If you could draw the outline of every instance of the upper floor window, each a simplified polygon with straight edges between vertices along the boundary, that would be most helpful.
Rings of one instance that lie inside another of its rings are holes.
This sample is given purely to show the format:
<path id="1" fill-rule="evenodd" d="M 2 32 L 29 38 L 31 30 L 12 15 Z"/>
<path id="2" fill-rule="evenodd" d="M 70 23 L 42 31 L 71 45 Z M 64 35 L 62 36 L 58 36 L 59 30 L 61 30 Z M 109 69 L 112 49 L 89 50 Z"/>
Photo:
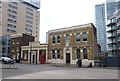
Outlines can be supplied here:
<path id="1" fill-rule="evenodd" d="M 55 36 L 52 36 L 52 43 L 55 44 L 56 42 Z"/>
<path id="2" fill-rule="evenodd" d="M 26 18 L 34 20 L 33 19 L 33 17 L 26 15 Z"/>
<path id="3" fill-rule="evenodd" d="M 15 33 L 16 31 L 17 30 L 7 29 L 8 33 L 9 32 Z"/>
<path id="4" fill-rule="evenodd" d="M 33 16 L 33 13 L 32 13 L 28 11 L 26 11 L 26 13 Z"/>
<path id="5" fill-rule="evenodd" d="M 60 36 L 57 36 L 57 43 L 60 43 Z"/>
<path id="6" fill-rule="evenodd" d="M 10 9 L 7 10 L 11 13 L 17 14 L 18 13 L 14 10 Z"/>
<path id="7" fill-rule="evenodd" d="M 7 24 L 8 27 L 11 27 L 16 28 L 16 25 L 11 24 Z"/>
<path id="8" fill-rule="evenodd" d="M 33 13 L 33 9 L 29 7 L 28 7 L 25 9 L 32 11 Z"/>
<path id="9" fill-rule="evenodd" d="M 32 25 L 33 22 L 29 20 L 26 20 L 27 23 L 31 23 Z"/>
<path id="10" fill-rule="evenodd" d="M 31 27 L 32 29 L 33 26 L 29 24 L 26 24 L 26 27 Z"/>
<path id="11" fill-rule="evenodd" d="M 32 30 L 27 28 L 24 29 L 27 31 L 32 32 Z"/>
<path id="12" fill-rule="evenodd" d="M 83 50 L 83 57 L 84 59 L 88 59 L 87 49 L 85 47 Z"/>
<path id="13" fill-rule="evenodd" d="M 10 7 L 14 9 L 17 9 L 17 7 L 11 4 L 9 4 L 9 8 Z"/>
<path id="14" fill-rule="evenodd" d="M 17 16 L 10 14 L 7 15 L 10 17 L 16 19 L 17 17 Z"/>
<path id="15" fill-rule="evenodd" d="M 16 2 L 10 2 L 16 5 L 19 3 Z"/>
<path id="16" fill-rule="evenodd" d="M 87 32 L 83 32 L 82 36 L 83 40 L 83 41 L 87 41 Z"/>
<path id="17" fill-rule="evenodd" d="M 16 21 L 11 19 L 8 19 L 9 22 L 16 23 Z"/>
<path id="18" fill-rule="evenodd" d="M 80 42 L 80 33 L 77 33 L 76 36 L 76 42 Z"/>
<path id="19" fill-rule="evenodd" d="M 66 43 L 70 43 L 70 35 L 68 33 L 66 36 Z"/>
<path id="20" fill-rule="evenodd" d="M 16 41 L 12 40 L 12 44 L 16 43 L 14 42 Z"/>

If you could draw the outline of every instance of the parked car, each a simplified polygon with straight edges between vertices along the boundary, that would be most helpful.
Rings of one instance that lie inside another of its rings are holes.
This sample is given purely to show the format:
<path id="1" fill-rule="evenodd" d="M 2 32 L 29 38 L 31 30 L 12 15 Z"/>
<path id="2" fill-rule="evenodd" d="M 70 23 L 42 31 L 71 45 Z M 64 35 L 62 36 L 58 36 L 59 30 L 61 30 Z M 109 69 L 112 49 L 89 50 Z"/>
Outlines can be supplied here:
<path id="1" fill-rule="evenodd" d="M 0 60 L 3 64 L 14 64 L 14 61 L 7 57 L 1 57 Z"/>

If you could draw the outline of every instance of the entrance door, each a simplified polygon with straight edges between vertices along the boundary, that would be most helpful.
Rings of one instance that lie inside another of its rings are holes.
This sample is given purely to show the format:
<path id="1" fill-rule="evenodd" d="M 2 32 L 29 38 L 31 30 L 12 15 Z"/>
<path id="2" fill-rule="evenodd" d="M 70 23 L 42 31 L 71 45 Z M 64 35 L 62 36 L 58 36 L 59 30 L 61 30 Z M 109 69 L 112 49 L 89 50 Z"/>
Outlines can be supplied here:
<path id="1" fill-rule="evenodd" d="M 35 63 L 35 55 L 33 55 L 33 61 L 31 62 Z"/>
<path id="2" fill-rule="evenodd" d="M 66 53 L 66 63 L 70 64 L 70 53 Z"/>

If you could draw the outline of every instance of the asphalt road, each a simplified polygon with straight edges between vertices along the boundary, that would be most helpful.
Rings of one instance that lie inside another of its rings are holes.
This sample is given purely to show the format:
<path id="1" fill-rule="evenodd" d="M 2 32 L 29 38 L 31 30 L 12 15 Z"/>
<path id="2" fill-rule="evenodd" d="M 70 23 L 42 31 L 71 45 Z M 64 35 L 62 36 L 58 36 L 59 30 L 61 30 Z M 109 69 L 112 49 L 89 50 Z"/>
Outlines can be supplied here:
<path id="1" fill-rule="evenodd" d="M 2 72 L 2 78 L 5 79 L 118 79 L 118 70 L 112 69 L 94 68 L 81 68 L 69 66 L 68 67 L 58 66 L 54 66 L 47 64 L 43 65 L 39 64 L 38 65 L 34 64 L 15 64 L 15 67 L 19 68 L 17 69 L 3 69 Z"/>

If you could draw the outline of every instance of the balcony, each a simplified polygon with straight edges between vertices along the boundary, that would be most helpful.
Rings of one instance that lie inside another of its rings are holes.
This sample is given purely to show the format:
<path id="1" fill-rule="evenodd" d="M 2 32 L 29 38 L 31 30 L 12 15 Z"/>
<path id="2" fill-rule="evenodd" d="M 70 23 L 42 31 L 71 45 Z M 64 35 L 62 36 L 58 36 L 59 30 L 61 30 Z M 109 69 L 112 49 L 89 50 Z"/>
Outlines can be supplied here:
<path id="1" fill-rule="evenodd" d="M 116 42 L 109 42 L 108 45 L 112 45 L 117 43 Z"/>
<path id="2" fill-rule="evenodd" d="M 116 38 L 116 35 L 111 35 L 113 36 L 109 36 L 108 39 L 111 39 Z"/>
<path id="3" fill-rule="evenodd" d="M 113 19 L 112 21 L 110 20 L 107 21 L 107 26 L 109 27 L 116 24 L 116 23 Z"/>
<path id="4" fill-rule="evenodd" d="M 111 32 L 116 31 L 116 28 L 111 28 L 111 29 L 106 32 Z"/>

